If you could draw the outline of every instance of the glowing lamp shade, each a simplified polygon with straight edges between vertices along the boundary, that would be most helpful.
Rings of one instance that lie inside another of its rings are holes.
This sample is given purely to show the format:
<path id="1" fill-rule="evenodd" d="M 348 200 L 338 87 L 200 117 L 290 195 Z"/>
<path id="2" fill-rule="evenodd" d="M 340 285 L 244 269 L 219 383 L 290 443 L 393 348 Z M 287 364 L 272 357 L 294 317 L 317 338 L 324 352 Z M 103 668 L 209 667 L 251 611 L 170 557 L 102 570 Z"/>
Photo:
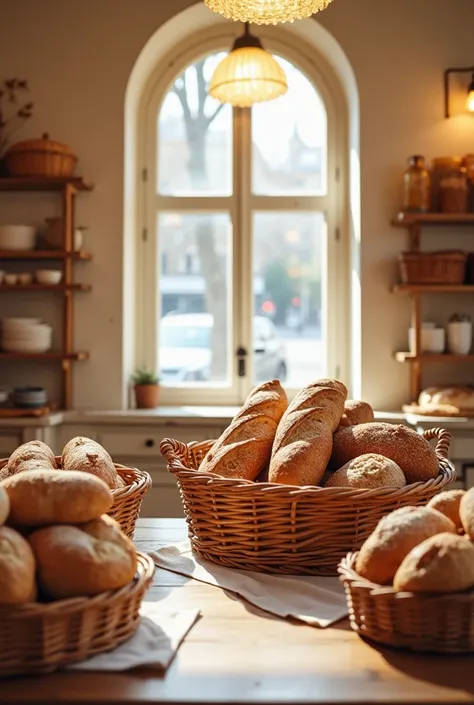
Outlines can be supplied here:
<path id="1" fill-rule="evenodd" d="M 327 8 L 333 0 L 204 0 L 207 7 L 229 19 L 256 24 L 275 24 L 294 21 L 308 17 Z"/>
<path id="2" fill-rule="evenodd" d="M 230 53 L 217 66 L 211 79 L 209 87 L 209 94 L 220 102 L 243 108 L 250 107 L 255 103 L 272 100 L 286 93 L 288 87 L 284 70 L 271 54 L 266 51 L 257 38 L 249 34 L 247 26 L 245 35 L 236 40 Z"/>
<path id="3" fill-rule="evenodd" d="M 474 74 L 471 81 L 471 82 L 468 88 L 468 94 L 467 96 L 465 105 L 466 109 L 470 112 L 474 112 Z"/>

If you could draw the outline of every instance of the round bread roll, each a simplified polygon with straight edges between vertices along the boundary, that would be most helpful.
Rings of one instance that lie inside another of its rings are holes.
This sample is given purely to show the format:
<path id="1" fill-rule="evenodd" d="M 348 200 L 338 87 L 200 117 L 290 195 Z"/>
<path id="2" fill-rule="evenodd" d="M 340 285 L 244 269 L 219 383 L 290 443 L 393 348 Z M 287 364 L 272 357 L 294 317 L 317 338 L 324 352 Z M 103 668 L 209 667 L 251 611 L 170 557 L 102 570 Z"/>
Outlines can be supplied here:
<path id="1" fill-rule="evenodd" d="M 417 545 L 430 536 L 443 532 L 456 533 L 456 528 L 452 521 L 435 509 L 424 507 L 409 507 L 400 508 L 383 517 L 372 534 L 368 537 L 361 548 L 356 561 L 356 572 L 371 582 L 382 585 L 391 584 L 396 573 L 405 556 Z"/>
<path id="2" fill-rule="evenodd" d="M 351 460 L 338 470 L 332 474 L 326 482 L 326 487 L 345 487 L 374 489 L 372 488 L 389 487 L 400 488 L 406 486 L 406 479 L 404 474 L 398 465 L 390 459 L 378 454 L 365 454 Z"/>
<path id="3" fill-rule="evenodd" d="M 344 413 L 339 424 L 339 428 L 372 422 L 374 419 L 374 413 L 372 407 L 367 402 L 355 400 L 346 400 L 344 408 Z"/>
<path id="4" fill-rule="evenodd" d="M 121 531 L 117 523 L 109 517 L 105 516 L 79 526 L 50 526 L 39 529 L 30 535 L 29 540 L 36 557 L 39 583 L 43 591 L 55 599 L 85 596 L 90 596 L 110 590 L 115 590 L 125 586 L 134 578 L 137 565 L 136 553 L 133 544 Z"/>
<path id="5" fill-rule="evenodd" d="M 474 541 L 474 488 L 472 488 L 465 493 L 460 502 L 459 511 L 461 523 L 464 530 L 470 539 Z"/>
<path id="6" fill-rule="evenodd" d="M 460 504 L 462 497 L 467 493 L 461 489 L 443 491 L 431 498 L 427 505 L 429 507 L 436 509 L 447 516 L 455 525 L 457 529 L 462 529 L 462 523 L 460 517 Z"/>
<path id="7" fill-rule="evenodd" d="M 394 578 L 394 590 L 401 591 L 444 593 L 462 591 L 474 587 L 474 545 L 463 537 L 454 535 L 450 533 L 440 533 L 425 540 L 411 550 L 400 565 Z"/>
<path id="8" fill-rule="evenodd" d="M 57 468 L 54 453 L 46 444 L 38 440 L 32 440 L 20 446 L 11 454 L 6 467 L 6 474 L 9 476 L 27 470 L 51 470 Z"/>
<path id="9" fill-rule="evenodd" d="M 4 488 L 0 486 L 0 527 L 4 524 L 8 516 L 10 507 L 10 503 L 8 495 Z"/>
<path id="10" fill-rule="evenodd" d="M 3 525 L 0 529 L 0 604 L 19 604 L 36 601 L 35 562 L 33 552 L 28 542 L 16 531 Z"/>
<path id="11" fill-rule="evenodd" d="M 31 527 L 37 527 L 51 524 L 84 523 L 100 516 L 108 511 L 113 504 L 113 497 L 110 490 L 104 482 L 92 475 L 73 471 L 66 473 L 52 471 L 34 471 L 12 475 L 0 484 L 8 494 L 10 502 L 9 524 Z"/>
<path id="12" fill-rule="evenodd" d="M 333 453 L 331 459 L 331 467 L 335 469 L 341 467 L 354 458 L 367 453 L 375 453 L 388 457 L 396 463 L 404 473 L 408 484 L 419 482 L 425 482 L 437 476 L 439 472 L 439 463 L 436 453 L 428 441 L 415 431 L 403 425 L 396 425 L 380 422 L 374 422 L 343 428 L 334 435 Z"/>
<path id="13" fill-rule="evenodd" d="M 70 440 L 65 446 L 62 453 L 61 466 L 63 470 L 81 471 L 90 473 L 98 477 L 102 480 L 112 489 L 116 489 L 117 475 L 115 466 L 110 455 L 100 444 L 95 441 L 85 437 L 77 437 Z"/>

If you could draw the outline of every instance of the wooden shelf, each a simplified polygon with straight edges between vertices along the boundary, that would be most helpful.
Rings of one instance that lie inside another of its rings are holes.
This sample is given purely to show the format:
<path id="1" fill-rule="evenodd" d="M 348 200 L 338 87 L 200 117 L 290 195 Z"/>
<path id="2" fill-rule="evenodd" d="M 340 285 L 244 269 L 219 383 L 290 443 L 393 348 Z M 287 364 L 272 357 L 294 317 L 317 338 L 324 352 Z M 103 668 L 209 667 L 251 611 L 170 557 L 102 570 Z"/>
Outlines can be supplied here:
<path id="1" fill-rule="evenodd" d="M 396 293 L 474 293 L 474 285 L 455 285 L 421 284 L 397 284 L 393 286 L 392 291 Z"/>
<path id="2" fill-rule="evenodd" d="M 89 261 L 93 258 L 90 253 L 82 250 L 68 252 L 64 250 L 0 250 L 0 260 L 41 260 L 70 259 Z"/>
<path id="3" fill-rule="evenodd" d="M 392 226 L 405 228 L 418 225 L 420 226 L 425 225 L 474 225 L 474 213 L 455 214 L 433 213 L 399 213 L 391 222 Z"/>
<path id="4" fill-rule="evenodd" d="M 89 182 L 81 177 L 67 178 L 39 178 L 29 177 L 27 178 L 17 177 L 0 178 L 0 192 L 24 191 L 29 192 L 33 192 L 62 191 L 67 185 L 71 186 L 78 191 L 89 191 L 93 190 L 93 185 Z"/>
<path id="5" fill-rule="evenodd" d="M 395 352 L 395 359 L 400 362 L 451 362 L 455 361 L 464 362 L 474 362 L 474 355 L 457 355 L 445 353 L 439 354 L 423 353 L 425 354 L 416 355 L 410 352 Z"/>
<path id="6" fill-rule="evenodd" d="M 83 361 L 89 358 L 89 352 L 78 352 L 66 354 L 61 352 L 56 352 L 50 351 L 43 353 L 26 353 L 0 352 L 0 360 L 30 359 L 39 360 L 64 360 Z"/>
<path id="7" fill-rule="evenodd" d="M 15 285 L 6 285 L 4 284 L 0 285 L 0 291 L 11 292 L 43 291 L 56 291 L 60 292 L 71 291 L 75 291 L 90 292 L 92 288 L 91 285 L 78 283 L 68 284 L 49 285 L 43 284 L 34 283 L 26 285 L 17 284 Z"/>

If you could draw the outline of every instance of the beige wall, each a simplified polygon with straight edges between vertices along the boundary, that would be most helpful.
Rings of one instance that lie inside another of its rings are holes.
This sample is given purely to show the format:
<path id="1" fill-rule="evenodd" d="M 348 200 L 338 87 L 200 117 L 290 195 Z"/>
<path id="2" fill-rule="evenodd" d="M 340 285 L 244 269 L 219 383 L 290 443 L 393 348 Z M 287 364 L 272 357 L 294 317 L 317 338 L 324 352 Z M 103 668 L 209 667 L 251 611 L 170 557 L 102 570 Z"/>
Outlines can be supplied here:
<path id="1" fill-rule="evenodd" d="M 93 283 L 93 293 L 77 298 L 76 346 L 91 351 L 91 360 L 75 368 L 75 399 L 77 408 L 118 408 L 122 402 L 122 310 L 123 130 L 124 98 L 128 78 L 139 52 L 156 29 L 174 14 L 193 3 L 185 0 L 0 0 L 0 62 L 2 77 L 17 76 L 30 80 L 36 105 L 35 116 L 21 137 L 38 135 L 47 130 L 51 136 L 73 145 L 80 155 L 80 170 L 97 184 L 94 194 L 82 196 L 78 203 L 78 220 L 89 225 L 87 245 L 94 253 L 94 261 L 78 270 L 81 279 Z M 353 66 L 360 93 L 362 196 L 362 359 L 364 396 L 379 408 L 395 407 L 408 399 L 408 370 L 391 359 L 392 350 L 405 347 L 409 303 L 389 293 L 389 286 L 396 278 L 394 259 L 405 242 L 403 232 L 389 228 L 388 221 L 398 205 L 400 176 L 407 155 L 420 152 L 428 156 L 474 151 L 474 120 L 443 120 L 442 74 L 447 65 L 472 65 L 472 23 L 474 15 L 472 0 L 336 0 L 319 20 L 338 40 Z M 0 208 L 14 208 L 2 198 Z M 25 202 L 25 215 L 34 205 Z"/>

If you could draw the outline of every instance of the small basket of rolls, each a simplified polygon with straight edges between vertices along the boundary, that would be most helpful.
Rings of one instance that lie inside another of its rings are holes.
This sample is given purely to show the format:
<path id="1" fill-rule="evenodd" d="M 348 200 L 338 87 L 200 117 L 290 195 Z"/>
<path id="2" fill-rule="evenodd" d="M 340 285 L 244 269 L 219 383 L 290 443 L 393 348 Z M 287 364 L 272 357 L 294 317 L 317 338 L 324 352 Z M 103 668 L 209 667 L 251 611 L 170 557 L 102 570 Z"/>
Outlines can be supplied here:
<path id="1" fill-rule="evenodd" d="M 56 469 L 34 469 L 13 474 L 0 482 L 0 676 L 48 672 L 112 649 L 129 638 L 138 627 L 140 604 L 151 582 L 154 570 L 153 562 L 147 555 L 136 552 L 132 542 L 108 514 L 114 502 L 112 492 L 105 482 L 92 474 L 74 470 L 63 472 Z M 43 450 L 46 455 L 49 450 L 46 445 Z"/>
<path id="2" fill-rule="evenodd" d="M 275 574 L 336 575 L 340 560 L 350 551 L 358 550 L 385 514 L 403 505 L 423 505 L 455 479 L 455 469 L 447 459 L 450 436 L 444 429 L 431 429 L 422 436 L 406 426 L 375 422 L 372 408 L 366 402 L 347 400 L 347 388 L 339 380 L 321 379 L 303 388 L 289 404 L 281 382 L 274 380 L 256 386 L 219 440 L 185 444 L 173 439 L 164 439 L 160 447 L 170 471 L 177 479 L 188 527 L 189 538 L 194 552 L 201 557 L 224 566 Z M 430 444 L 430 439 L 437 439 L 436 449 Z"/>
<path id="3" fill-rule="evenodd" d="M 474 652 L 474 488 L 468 491 L 460 490 L 444 491 L 432 498 L 426 507 L 406 507 L 400 508 L 383 517 L 358 552 L 348 554 L 341 562 L 339 568 L 340 578 L 344 585 L 348 602 L 351 626 L 360 636 L 382 644 L 417 652 L 448 653 L 457 654 Z"/>
<path id="4" fill-rule="evenodd" d="M 34 440 L 24 444 L 17 448 L 8 459 L 0 460 L 0 481 L 23 471 L 38 470 L 61 470 L 86 472 L 102 479 L 112 491 L 113 505 L 108 513 L 118 522 L 122 530 L 129 538 L 133 537 L 143 498 L 150 488 L 152 483 L 151 477 L 147 472 L 114 463 L 108 451 L 95 441 L 85 437 L 75 437 L 64 446 L 61 456 L 55 456 L 52 450 L 43 442 Z"/>

